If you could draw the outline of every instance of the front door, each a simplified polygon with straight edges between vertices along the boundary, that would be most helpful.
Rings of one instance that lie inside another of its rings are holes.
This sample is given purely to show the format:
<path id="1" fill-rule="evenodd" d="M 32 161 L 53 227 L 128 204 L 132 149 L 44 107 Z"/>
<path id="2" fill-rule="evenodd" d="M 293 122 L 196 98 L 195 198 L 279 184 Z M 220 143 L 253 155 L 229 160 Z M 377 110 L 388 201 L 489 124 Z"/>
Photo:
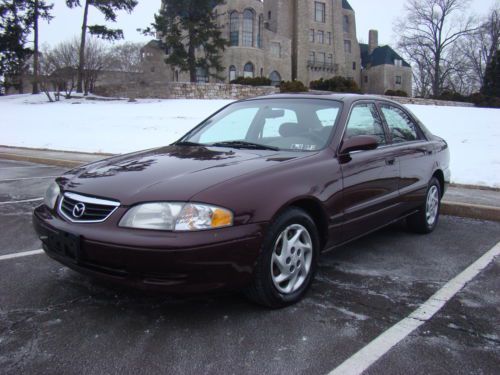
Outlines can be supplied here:
<path id="1" fill-rule="evenodd" d="M 343 226 L 342 233 L 343 241 L 347 241 L 367 232 L 379 228 L 384 224 L 395 219 L 398 215 L 399 195 L 398 189 L 399 173 L 399 163 L 394 150 L 387 146 L 387 136 L 379 114 L 374 102 L 359 102 L 353 105 L 346 127 L 343 140 L 359 135 L 370 135 L 379 138 L 379 147 L 375 150 L 352 152 L 348 158 L 341 158 L 341 166 L 343 181 Z"/>

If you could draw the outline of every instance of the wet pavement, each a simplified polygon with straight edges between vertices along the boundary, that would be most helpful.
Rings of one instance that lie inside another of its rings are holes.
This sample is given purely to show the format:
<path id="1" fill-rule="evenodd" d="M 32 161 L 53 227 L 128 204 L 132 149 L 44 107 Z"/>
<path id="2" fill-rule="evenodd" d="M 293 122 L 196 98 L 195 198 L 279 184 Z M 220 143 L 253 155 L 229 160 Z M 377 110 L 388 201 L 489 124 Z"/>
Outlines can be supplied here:
<path id="1" fill-rule="evenodd" d="M 434 234 L 423 236 L 409 233 L 403 224 L 394 225 L 323 256 L 315 282 L 306 299 L 294 306 L 276 311 L 268 310 L 252 304 L 239 294 L 213 295 L 179 298 L 160 295 L 150 295 L 105 284 L 73 272 L 42 254 L 0 261 L 0 374 L 327 374 L 383 332 L 407 316 L 444 285 L 500 241 L 500 223 L 443 217 Z M 497 258 L 430 320 L 393 348 L 367 370 L 365 374 L 497 374 L 500 367 L 500 259 Z M 15 201 L 41 198 L 52 178 L 39 178 L 57 175 L 62 169 L 0 159 L 0 256 L 39 249 L 41 245 L 31 227 L 31 212 L 41 201 L 11 203 Z"/>

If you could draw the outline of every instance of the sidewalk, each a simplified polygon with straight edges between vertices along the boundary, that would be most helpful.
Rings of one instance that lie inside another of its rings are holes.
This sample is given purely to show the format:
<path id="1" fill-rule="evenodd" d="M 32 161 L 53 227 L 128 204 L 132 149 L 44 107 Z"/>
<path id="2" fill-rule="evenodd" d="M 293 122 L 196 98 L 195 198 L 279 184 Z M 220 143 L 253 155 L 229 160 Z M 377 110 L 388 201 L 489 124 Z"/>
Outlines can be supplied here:
<path id="1" fill-rule="evenodd" d="M 446 193 L 442 203 L 442 214 L 463 217 L 485 220 L 500 221 L 500 189 L 491 189 L 479 187 L 459 186 L 450 186 Z M 71 168 L 112 156 L 109 154 L 93 154 L 46 150 L 42 150 L 23 148 L 16 148 L 0 146 L 0 159 L 6 159 L 31 162 Z"/>

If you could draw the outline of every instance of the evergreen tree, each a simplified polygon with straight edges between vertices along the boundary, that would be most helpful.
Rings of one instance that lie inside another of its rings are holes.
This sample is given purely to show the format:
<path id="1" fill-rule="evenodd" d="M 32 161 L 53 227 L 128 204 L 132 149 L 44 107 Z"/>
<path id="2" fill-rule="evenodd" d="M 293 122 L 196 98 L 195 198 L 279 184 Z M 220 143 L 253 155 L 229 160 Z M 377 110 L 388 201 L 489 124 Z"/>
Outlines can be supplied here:
<path id="1" fill-rule="evenodd" d="M 25 1 L 21 0 L 1 0 L 0 5 L 0 76 L 4 81 L 6 77 L 12 78 L 15 77 L 21 77 L 26 68 L 26 62 L 33 52 L 30 48 L 27 47 L 28 41 L 29 31 L 26 26 L 25 9 Z M 20 89 L 22 86 L 22 82 L 18 83 Z"/>
<path id="2" fill-rule="evenodd" d="M 218 79 L 222 79 L 219 75 L 224 69 L 221 62 L 221 53 L 229 43 L 223 38 L 219 27 L 216 22 L 215 6 L 222 4 L 225 0 L 164 0 L 164 6 L 155 17 L 155 21 L 152 25 L 156 32 L 163 37 L 163 41 L 168 55 L 164 62 L 185 72 L 189 72 L 191 82 L 197 82 L 197 69 L 202 69 L 209 75 Z"/>
<path id="3" fill-rule="evenodd" d="M 8 74 L 12 76 L 21 76 L 26 67 L 26 61 L 32 54 L 33 58 L 33 94 L 39 93 L 38 87 L 39 75 L 39 61 L 38 41 L 39 37 L 38 22 L 40 18 L 47 20 L 51 20 L 50 11 L 54 4 L 49 5 L 43 0 L 2 0 L 0 7 L 0 17 L 2 20 L 0 27 L 0 48 L 3 70 L 8 70 Z M 31 30 L 34 34 L 34 48 L 32 49 L 26 47 Z"/>
<path id="4" fill-rule="evenodd" d="M 138 3 L 137 0 L 66 0 L 66 4 L 69 8 L 82 7 L 83 3 L 84 12 L 83 17 L 81 39 L 79 57 L 79 62 L 77 84 L 77 93 L 83 93 L 83 76 L 85 65 L 85 47 L 87 30 L 92 35 L 108 40 L 114 40 L 123 39 L 123 31 L 119 29 L 110 29 L 103 25 L 88 25 L 88 17 L 89 7 L 92 6 L 101 12 L 104 16 L 106 21 L 116 22 L 117 16 L 116 11 L 123 10 L 131 13 Z M 87 95 L 89 87 L 85 88 L 85 92 Z"/>
<path id="5" fill-rule="evenodd" d="M 53 17 L 49 14 L 55 4 L 48 4 L 43 0 L 26 0 L 27 14 L 26 24 L 27 23 L 33 31 L 34 37 L 33 66 L 33 81 L 32 94 L 39 94 L 39 43 L 39 19 L 43 19 L 49 22 Z"/>
<path id="6" fill-rule="evenodd" d="M 486 69 L 483 85 L 482 90 L 481 88 L 481 93 L 487 96 L 500 97 L 500 50 L 497 50 L 492 60 Z"/>

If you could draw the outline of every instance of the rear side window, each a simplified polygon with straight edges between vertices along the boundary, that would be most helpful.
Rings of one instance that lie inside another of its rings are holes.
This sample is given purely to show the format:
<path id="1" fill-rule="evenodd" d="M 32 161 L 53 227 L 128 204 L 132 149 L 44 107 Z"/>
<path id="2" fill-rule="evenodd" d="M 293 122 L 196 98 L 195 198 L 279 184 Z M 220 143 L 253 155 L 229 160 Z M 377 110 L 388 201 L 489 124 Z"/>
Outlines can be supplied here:
<path id="1" fill-rule="evenodd" d="M 381 104 L 381 109 L 386 121 L 391 134 L 392 139 L 393 143 L 399 143 L 415 141 L 420 139 L 419 132 L 417 126 L 406 113 L 397 107 L 385 104 Z"/>
<path id="2" fill-rule="evenodd" d="M 374 104 L 372 103 L 364 103 L 355 105 L 352 110 L 350 115 L 345 134 L 346 139 L 350 138 L 354 136 L 364 135 L 375 136 L 378 140 L 379 144 L 383 145 L 386 144 L 386 139 L 381 120 Z"/>

